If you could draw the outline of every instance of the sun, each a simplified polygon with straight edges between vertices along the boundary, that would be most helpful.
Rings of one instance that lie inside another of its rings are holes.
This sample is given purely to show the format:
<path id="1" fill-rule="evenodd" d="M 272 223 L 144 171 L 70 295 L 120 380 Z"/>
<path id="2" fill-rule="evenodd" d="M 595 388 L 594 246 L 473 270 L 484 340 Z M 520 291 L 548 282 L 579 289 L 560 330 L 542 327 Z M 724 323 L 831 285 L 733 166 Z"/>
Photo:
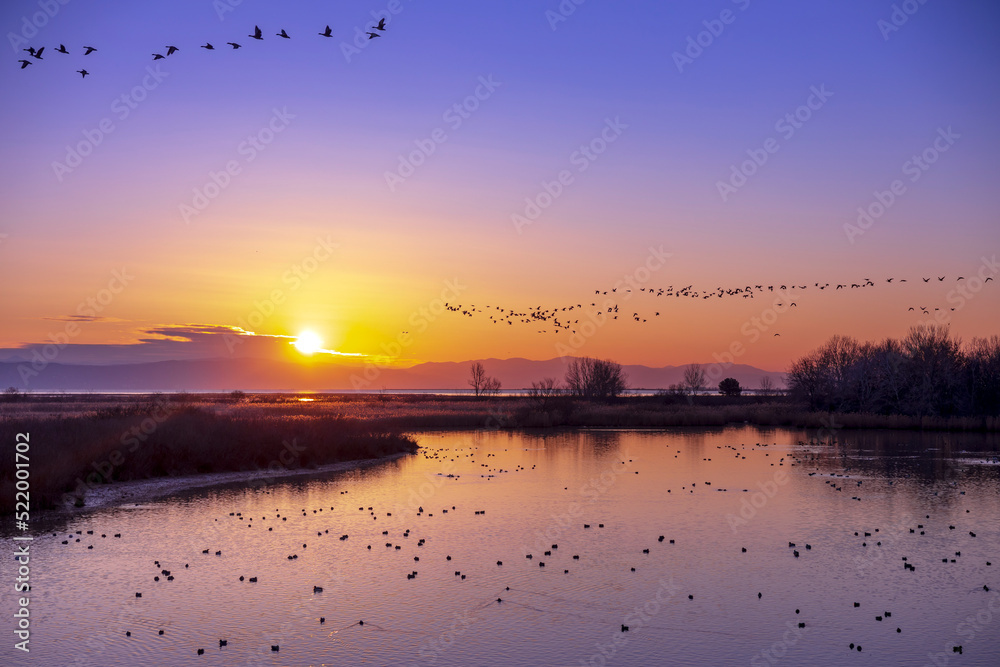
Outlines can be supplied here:
<path id="1" fill-rule="evenodd" d="M 318 335 L 311 331 L 306 330 L 300 333 L 294 342 L 294 345 L 300 353 L 307 355 L 311 355 L 322 349 L 322 341 Z"/>

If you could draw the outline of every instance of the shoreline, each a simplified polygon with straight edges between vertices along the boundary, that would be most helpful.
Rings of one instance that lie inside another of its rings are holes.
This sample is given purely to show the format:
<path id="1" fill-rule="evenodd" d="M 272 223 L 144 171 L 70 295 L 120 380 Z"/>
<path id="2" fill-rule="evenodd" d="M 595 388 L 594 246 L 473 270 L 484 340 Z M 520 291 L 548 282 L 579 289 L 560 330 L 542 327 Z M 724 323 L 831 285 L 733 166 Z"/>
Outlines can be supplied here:
<path id="1" fill-rule="evenodd" d="M 89 490 L 84 495 L 84 506 L 66 504 L 46 511 L 55 514 L 80 514 L 90 511 L 125 506 L 129 503 L 141 504 L 155 501 L 184 491 L 258 480 L 268 480 L 275 481 L 293 477 L 328 474 L 360 469 L 399 459 L 412 453 L 398 452 L 381 457 L 332 463 L 310 468 L 303 468 L 280 471 L 238 471 L 196 474 L 173 477 L 161 477 L 113 483 Z"/>

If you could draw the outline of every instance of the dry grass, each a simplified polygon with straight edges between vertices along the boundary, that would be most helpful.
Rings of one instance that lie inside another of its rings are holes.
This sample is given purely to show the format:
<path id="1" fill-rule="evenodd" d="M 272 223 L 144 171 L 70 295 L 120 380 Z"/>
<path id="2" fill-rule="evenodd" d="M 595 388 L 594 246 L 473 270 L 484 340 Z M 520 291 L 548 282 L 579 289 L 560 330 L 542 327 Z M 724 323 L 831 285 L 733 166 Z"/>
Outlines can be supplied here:
<path id="1" fill-rule="evenodd" d="M 136 401 L 114 406 L 90 403 L 62 404 L 63 411 L 39 410 L 38 405 L 14 413 L 8 403 L 0 415 L 4 432 L 30 434 L 30 490 L 33 509 L 44 509 L 81 495 L 78 490 L 113 482 L 211 472 L 309 468 L 329 463 L 379 457 L 403 451 L 416 451 L 416 442 L 397 431 L 372 422 L 327 415 L 281 414 L 260 410 L 218 411 L 206 404 Z M 13 465 L 0 469 L 0 513 L 10 513 L 14 508 Z"/>

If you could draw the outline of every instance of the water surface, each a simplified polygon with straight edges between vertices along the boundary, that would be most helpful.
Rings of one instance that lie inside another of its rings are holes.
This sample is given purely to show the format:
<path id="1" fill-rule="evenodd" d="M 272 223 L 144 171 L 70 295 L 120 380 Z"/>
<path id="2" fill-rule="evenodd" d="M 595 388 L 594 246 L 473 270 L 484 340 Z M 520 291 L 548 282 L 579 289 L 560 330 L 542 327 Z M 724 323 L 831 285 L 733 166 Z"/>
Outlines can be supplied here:
<path id="1" fill-rule="evenodd" d="M 3 646 L 3 665 L 371 665 L 932 664 L 979 665 L 996 665 L 1000 650 L 1000 465 L 996 436 L 894 432 L 844 432 L 818 443 L 802 430 L 745 428 L 642 431 L 504 432 L 426 432 L 418 434 L 422 453 L 361 470 L 195 490 L 150 502 L 49 519 L 32 543 L 31 655 Z M 2 577 L 9 583 L 17 575 L 11 538 L 4 535 Z M 4 617 L 11 619 L 15 596 L 3 595 Z"/>

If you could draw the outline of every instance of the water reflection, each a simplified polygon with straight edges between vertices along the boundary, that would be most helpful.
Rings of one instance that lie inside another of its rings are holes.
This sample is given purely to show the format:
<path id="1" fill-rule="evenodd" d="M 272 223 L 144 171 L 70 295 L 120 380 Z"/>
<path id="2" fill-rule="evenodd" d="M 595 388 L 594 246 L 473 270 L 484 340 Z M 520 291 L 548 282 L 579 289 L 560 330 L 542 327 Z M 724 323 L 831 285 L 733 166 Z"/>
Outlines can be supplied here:
<path id="1" fill-rule="evenodd" d="M 49 519 L 32 545 L 32 652 L 29 658 L 4 648 L 3 664 L 336 665 L 800 664 L 840 665 L 866 658 L 881 664 L 920 664 L 962 645 L 962 664 L 993 664 L 1000 651 L 1000 588 L 991 559 L 1000 557 L 998 439 L 991 435 L 841 431 L 817 441 L 813 432 L 784 429 L 731 428 L 654 431 L 427 432 L 419 434 L 422 453 L 358 470 L 283 479 L 262 487 L 232 484 L 181 493 L 165 499 Z M 4 543 L 2 577 L 16 576 L 9 534 Z M 13 599 L 3 596 L 4 615 L 14 612 Z"/>

